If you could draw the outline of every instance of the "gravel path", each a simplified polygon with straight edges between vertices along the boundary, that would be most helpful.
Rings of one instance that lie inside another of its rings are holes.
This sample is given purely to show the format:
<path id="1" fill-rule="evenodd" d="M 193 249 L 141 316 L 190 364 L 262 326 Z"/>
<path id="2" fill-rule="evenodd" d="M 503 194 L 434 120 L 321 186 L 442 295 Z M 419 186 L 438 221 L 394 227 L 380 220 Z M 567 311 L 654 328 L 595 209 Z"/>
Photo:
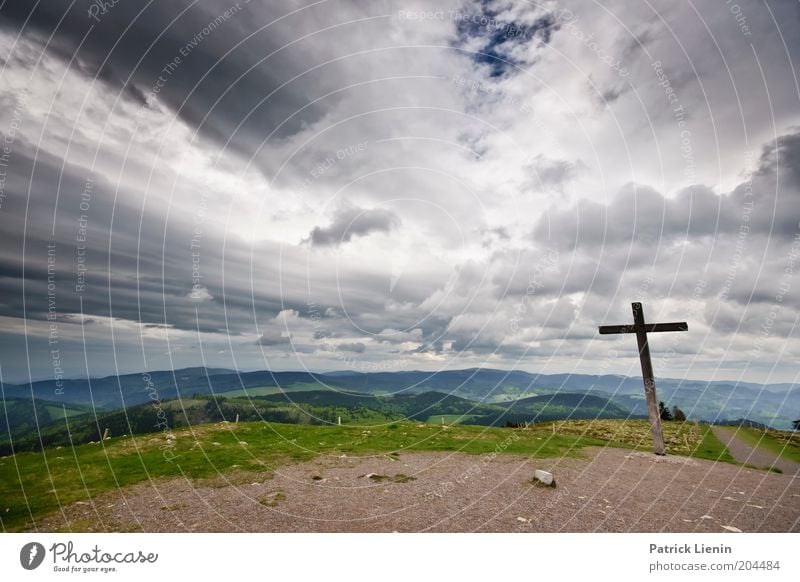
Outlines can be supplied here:
<path id="1" fill-rule="evenodd" d="M 731 454 L 738 462 L 766 469 L 774 466 L 780 469 L 786 474 L 800 477 L 800 464 L 788 459 L 782 458 L 772 452 L 760 447 L 756 448 L 738 435 L 736 429 L 729 427 L 713 426 L 712 429 L 716 437 L 725 444 Z"/>
<path id="2" fill-rule="evenodd" d="M 708 461 L 607 448 L 585 450 L 585 458 L 531 459 L 513 455 L 479 456 L 456 453 L 410 453 L 399 456 L 341 457 L 324 456 L 310 462 L 279 467 L 273 475 L 239 475 L 234 485 L 224 481 L 199 483 L 180 478 L 144 483 L 66 507 L 67 524 L 59 512 L 39 523 L 40 530 L 184 532 L 189 531 L 333 532 L 473 532 L 630 532 L 650 531 L 693 532 L 752 531 L 800 532 L 800 478 Z M 530 483 L 534 468 L 549 470 L 557 477 L 556 489 Z"/>

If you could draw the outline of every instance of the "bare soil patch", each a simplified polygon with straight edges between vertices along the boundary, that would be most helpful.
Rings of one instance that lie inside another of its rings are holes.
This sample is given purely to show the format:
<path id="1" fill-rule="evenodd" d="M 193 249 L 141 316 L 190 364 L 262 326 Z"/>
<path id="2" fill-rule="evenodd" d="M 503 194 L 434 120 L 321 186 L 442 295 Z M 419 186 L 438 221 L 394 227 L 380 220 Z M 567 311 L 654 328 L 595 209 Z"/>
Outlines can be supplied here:
<path id="1" fill-rule="evenodd" d="M 586 449 L 586 458 L 534 459 L 510 455 L 487 456 L 452 453 L 416 453 L 359 457 L 322 456 L 311 462 L 282 466 L 273 473 L 239 475 L 229 485 L 224 475 L 210 483 L 173 479 L 139 484 L 64 508 L 64 515 L 57 513 L 40 523 L 40 530 L 183 532 L 563 532 L 721 532 L 733 528 L 747 532 L 800 532 L 800 479 L 790 475 L 755 470 L 724 463 L 609 448 Z M 531 480 L 535 468 L 553 472 L 557 488 L 536 487 Z"/>

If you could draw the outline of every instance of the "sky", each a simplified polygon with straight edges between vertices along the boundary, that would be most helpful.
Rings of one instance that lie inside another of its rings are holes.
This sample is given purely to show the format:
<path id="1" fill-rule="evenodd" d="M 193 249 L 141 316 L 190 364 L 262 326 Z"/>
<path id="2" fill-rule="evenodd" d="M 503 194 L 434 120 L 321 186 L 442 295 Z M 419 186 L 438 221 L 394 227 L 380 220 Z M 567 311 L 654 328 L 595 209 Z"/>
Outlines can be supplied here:
<path id="1" fill-rule="evenodd" d="M 800 54 L 800 6 L 792 1 L 497 2 L 164 0 L 2 2 L 0 16 L 0 376 L 4 382 L 107 375 L 202 365 L 235 369 L 398 371 L 485 367 L 540 372 L 639 375 L 634 337 L 597 335 L 597 325 L 630 323 L 632 301 L 642 302 L 648 322 L 687 321 L 690 331 L 650 335 L 657 377 L 797 383 L 800 352 L 800 87 L 795 64 Z"/>

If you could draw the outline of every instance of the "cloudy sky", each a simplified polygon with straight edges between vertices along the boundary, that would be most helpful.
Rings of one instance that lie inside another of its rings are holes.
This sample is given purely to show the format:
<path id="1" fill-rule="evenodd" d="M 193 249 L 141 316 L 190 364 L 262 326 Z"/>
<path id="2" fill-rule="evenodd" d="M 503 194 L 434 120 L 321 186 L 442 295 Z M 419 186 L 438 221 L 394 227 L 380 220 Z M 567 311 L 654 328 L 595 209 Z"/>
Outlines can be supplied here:
<path id="1" fill-rule="evenodd" d="M 633 336 L 597 336 L 597 325 L 629 322 L 631 301 L 642 301 L 650 321 L 687 320 L 690 331 L 651 338 L 659 376 L 797 382 L 800 353 L 800 90 L 798 75 L 800 9 L 795 1 L 496 2 L 492 1 L 192 0 L 5 1 L 0 8 L 0 361 L 3 381 L 98 375 L 199 365 L 241 369 L 394 370 L 488 367 L 548 372 L 639 374 Z"/>

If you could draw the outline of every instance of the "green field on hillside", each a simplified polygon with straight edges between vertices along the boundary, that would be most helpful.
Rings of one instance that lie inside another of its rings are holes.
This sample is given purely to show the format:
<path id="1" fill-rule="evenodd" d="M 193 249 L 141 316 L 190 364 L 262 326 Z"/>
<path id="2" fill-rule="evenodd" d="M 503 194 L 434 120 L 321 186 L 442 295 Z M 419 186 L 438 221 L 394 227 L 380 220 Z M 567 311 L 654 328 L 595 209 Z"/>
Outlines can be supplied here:
<path id="1" fill-rule="evenodd" d="M 445 414 L 443 415 L 434 415 L 427 418 L 426 422 L 432 424 L 445 425 L 460 424 L 466 422 L 475 417 L 475 415 L 463 414 Z"/>
<path id="2" fill-rule="evenodd" d="M 45 408 L 52 419 L 60 419 L 66 417 L 68 418 L 88 413 L 85 408 L 73 408 L 56 405 L 46 405 Z"/>
<path id="3" fill-rule="evenodd" d="M 243 398 L 287 393 L 320 390 L 327 389 L 324 385 L 312 383 L 294 383 L 284 389 L 277 386 L 264 386 L 232 390 L 215 394 L 217 397 L 234 398 Z"/>

